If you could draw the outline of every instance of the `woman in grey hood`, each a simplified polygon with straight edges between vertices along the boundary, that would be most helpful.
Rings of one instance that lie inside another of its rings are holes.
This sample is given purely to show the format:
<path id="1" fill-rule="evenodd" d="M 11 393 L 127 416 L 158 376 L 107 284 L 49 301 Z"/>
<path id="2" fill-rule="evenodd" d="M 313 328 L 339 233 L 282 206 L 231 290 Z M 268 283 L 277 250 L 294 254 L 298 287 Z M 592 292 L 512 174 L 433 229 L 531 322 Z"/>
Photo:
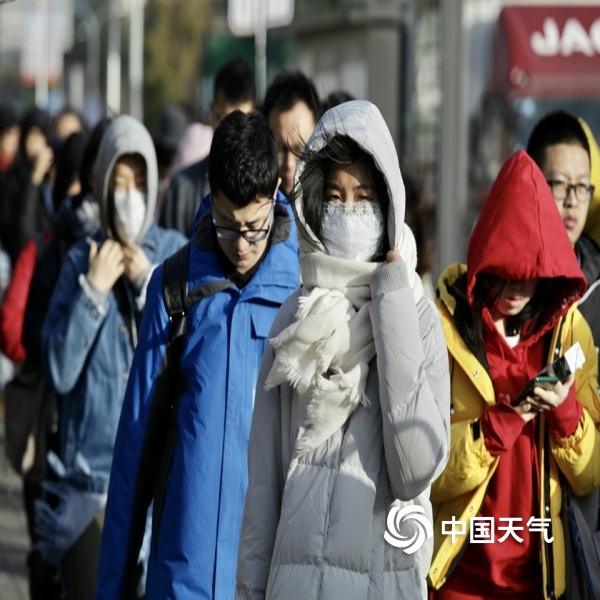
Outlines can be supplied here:
<path id="1" fill-rule="evenodd" d="M 59 411 L 59 453 L 48 458 L 59 480 L 44 483 L 53 500 L 39 503 L 36 509 L 36 526 L 41 539 L 39 549 L 50 563 L 64 565 L 68 598 L 80 600 L 94 597 L 100 538 L 115 436 L 145 302 L 146 288 L 153 268 L 185 243 L 185 239 L 179 232 L 163 230 L 153 223 L 158 183 L 156 156 L 150 135 L 144 126 L 130 115 L 115 118 L 103 134 L 96 161 L 95 192 L 100 208 L 102 231 L 75 244 L 66 255 L 44 322 L 42 333 L 42 359 L 44 374 L 57 392 Z"/>
<path id="2" fill-rule="evenodd" d="M 256 395 L 249 449 L 249 476 L 238 565 L 237 599 L 333 600 L 426 599 L 426 579 L 432 553 L 432 519 L 428 488 L 447 463 L 449 448 L 449 381 L 447 351 L 437 309 L 425 296 L 417 273 L 414 235 L 404 223 L 405 193 L 393 140 L 377 107 L 365 101 L 352 101 L 330 109 L 321 120 L 306 147 L 296 171 L 294 206 L 298 222 L 303 286 L 281 308 L 270 332 L 271 343 L 263 358 Z"/>

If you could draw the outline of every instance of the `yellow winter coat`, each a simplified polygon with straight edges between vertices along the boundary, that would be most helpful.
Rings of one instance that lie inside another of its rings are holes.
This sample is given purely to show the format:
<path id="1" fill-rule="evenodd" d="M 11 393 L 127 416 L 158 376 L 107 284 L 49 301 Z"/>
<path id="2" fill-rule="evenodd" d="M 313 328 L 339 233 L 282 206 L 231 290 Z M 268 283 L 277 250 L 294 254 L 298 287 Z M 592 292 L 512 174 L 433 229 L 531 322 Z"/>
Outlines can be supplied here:
<path id="1" fill-rule="evenodd" d="M 470 518 L 477 516 L 484 499 L 488 484 L 501 458 L 492 456 L 486 449 L 482 435 L 474 439 L 472 425 L 480 418 L 486 407 L 495 403 L 495 394 L 491 378 L 461 337 L 455 325 L 453 317 L 456 301 L 447 289 L 466 269 L 465 265 L 454 264 L 440 276 L 438 306 L 440 311 L 450 359 L 452 415 L 450 458 L 445 470 L 432 487 L 431 498 L 434 510 L 434 554 L 429 575 L 429 584 L 437 590 L 443 585 L 461 554 L 469 535 Z M 581 423 L 573 436 L 559 440 L 551 438 L 544 443 L 546 424 L 542 415 L 540 424 L 539 453 L 541 492 L 539 515 L 552 518 L 553 543 L 547 545 L 543 540 L 542 565 L 546 598 L 550 599 L 549 589 L 553 589 L 557 599 L 566 589 L 564 532 L 560 514 L 562 501 L 559 471 L 567 478 L 575 495 L 584 495 L 600 484 L 600 434 L 595 426 L 600 423 L 600 402 L 598 394 L 597 358 L 589 328 L 574 304 L 567 312 L 561 334 L 561 348 L 566 349 L 576 341 L 580 342 L 586 357 L 584 367 L 576 373 L 576 397 L 584 407 Z M 451 521 L 453 517 L 466 523 L 466 534 L 457 536 L 454 544 L 451 535 L 442 535 L 442 521 Z M 551 348 L 556 346 L 559 329 L 558 324 L 554 330 Z"/>

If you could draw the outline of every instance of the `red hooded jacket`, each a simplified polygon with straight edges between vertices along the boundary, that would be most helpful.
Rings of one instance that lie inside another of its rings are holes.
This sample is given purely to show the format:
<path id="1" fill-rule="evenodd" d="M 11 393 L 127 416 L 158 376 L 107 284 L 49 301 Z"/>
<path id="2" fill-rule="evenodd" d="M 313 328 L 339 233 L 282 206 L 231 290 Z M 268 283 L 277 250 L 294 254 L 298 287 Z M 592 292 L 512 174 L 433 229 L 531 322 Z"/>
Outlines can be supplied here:
<path id="1" fill-rule="evenodd" d="M 507 397 L 514 398 L 545 365 L 548 349 L 547 338 L 559 319 L 586 289 L 586 279 L 579 266 L 548 185 L 540 170 L 525 152 L 519 151 L 505 163 L 491 189 L 469 241 L 467 268 L 467 294 L 471 305 L 478 274 L 488 273 L 506 280 L 521 280 L 538 278 L 558 278 L 558 294 L 549 300 L 540 324 L 534 332 L 527 323 L 522 326 L 520 342 L 512 349 L 497 330 L 488 309 L 482 309 L 485 354 L 498 403 L 486 410 L 481 419 L 481 431 L 488 452 L 501 458 L 490 483 L 478 517 L 494 517 L 495 544 L 469 544 L 455 570 L 434 598 L 444 600 L 479 598 L 544 599 L 543 591 L 539 533 L 530 532 L 527 523 L 531 516 L 539 519 L 538 417 L 527 423 L 510 404 Z M 583 409 L 576 399 L 574 385 L 564 402 L 557 408 L 545 413 L 551 435 L 557 438 L 565 438 L 575 433 Z M 511 525 L 521 529 L 513 530 L 520 541 L 506 529 Z"/>

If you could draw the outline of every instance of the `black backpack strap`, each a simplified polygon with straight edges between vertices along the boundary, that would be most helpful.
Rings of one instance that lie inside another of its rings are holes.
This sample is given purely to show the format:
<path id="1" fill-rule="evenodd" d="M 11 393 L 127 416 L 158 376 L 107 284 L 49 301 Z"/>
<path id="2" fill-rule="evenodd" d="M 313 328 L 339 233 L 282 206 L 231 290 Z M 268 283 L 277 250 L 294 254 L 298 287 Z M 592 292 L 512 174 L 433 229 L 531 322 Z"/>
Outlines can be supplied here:
<path id="1" fill-rule="evenodd" d="M 121 600 L 129 600 L 135 592 L 139 575 L 137 563 L 145 528 L 148 507 L 154 499 L 152 535 L 155 552 L 172 461 L 179 437 L 177 420 L 179 405 L 188 384 L 181 372 L 180 362 L 188 326 L 187 312 L 190 305 L 233 286 L 230 280 L 217 280 L 198 287 L 188 292 L 187 285 L 187 275 L 190 247 L 189 243 L 163 262 L 163 297 L 170 321 L 168 342 L 153 396 L 142 448 L 133 502 L 127 552 L 120 596 Z"/>
<path id="2" fill-rule="evenodd" d="M 184 336 L 187 332 L 187 312 L 189 304 L 187 285 L 187 271 L 189 255 L 189 243 L 165 261 L 163 265 L 163 296 L 169 317 L 170 327 L 166 353 L 166 372 L 165 379 L 167 390 L 159 400 L 165 407 L 162 412 L 168 420 L 157 423 L 164 429 L 164 441 L 159 446 L 162 450 L 155 477 L 154 500 L 152 532 L 155 546 L 158 539 L 158 531 L 162 515 L 168 478 L 173 456 L 179 437 L 177 418 L 180 401 L 185 391 L 187 383 L 181 372 L 180 361 L 183 349 Z"/>
<path id="3" fill-rule="evenodd" d="M 189 256 L 189 243 L 175 253 L 164 261 L 163 266 L 163 297 L 169 317 L 170 324 L 169 345 L 177 338 L 186 332 L 181 328 L 186 327 L 187 323 L 186 315 L 189 304 L 189 299 L 187 287 L 187 271 Z"/>

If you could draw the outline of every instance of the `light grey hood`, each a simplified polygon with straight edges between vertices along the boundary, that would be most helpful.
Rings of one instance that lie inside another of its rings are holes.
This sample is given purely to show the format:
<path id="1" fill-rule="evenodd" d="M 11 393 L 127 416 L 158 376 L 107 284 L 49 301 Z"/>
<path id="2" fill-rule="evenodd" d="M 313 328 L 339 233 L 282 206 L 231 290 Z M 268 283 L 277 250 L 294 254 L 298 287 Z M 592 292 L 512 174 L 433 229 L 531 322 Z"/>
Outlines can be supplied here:
<path id="1" fill-rule="evenodd" d="M 328 110 L 322 117 L 307 143 L 306 150 L 317 152 L 323 148 L 334 135 L 344 135 L 350 137 L 366 152 L 372 156 L 376 166 L 384 176 L 390 201 L 387 226 L 390 243 L 393 248 L 399 243 L 405 216 L 405 190 L 395 146 L 389 130 L 378 108 L 370 102 L 361 100 L 344 103 Z M 306 223 L 303 214 L 303 197 L 299 179 L 305 164 L 302 156 L 295 171 L 295 188 L 296 192 L 294 206 L 297 216 L 301 254 L 326 251 L 323 245 Z"/>
<path id="2" fill-rule="evenodd" d="M 153 142 L 149 132 L 141 122 L 129 115 L 123 115 L 114 119 L 103 134 L 97 157 L 95 173 L 95 191 L 101 211 L 101 219 L 103 228 L 109 237 L 116 238 L 115 232 L 110 229 L 107 216 L 109 183 L 112 172 L 116 163 L 121 156 L 131 154 L 140 154 L 145 161 L 147 170 L 147 196 L 146 213 L 143 225 L 137 237 L 136 242 L 143 238 L 153 222 L 157 198 L 158 182 L 157 160 Z"/>

